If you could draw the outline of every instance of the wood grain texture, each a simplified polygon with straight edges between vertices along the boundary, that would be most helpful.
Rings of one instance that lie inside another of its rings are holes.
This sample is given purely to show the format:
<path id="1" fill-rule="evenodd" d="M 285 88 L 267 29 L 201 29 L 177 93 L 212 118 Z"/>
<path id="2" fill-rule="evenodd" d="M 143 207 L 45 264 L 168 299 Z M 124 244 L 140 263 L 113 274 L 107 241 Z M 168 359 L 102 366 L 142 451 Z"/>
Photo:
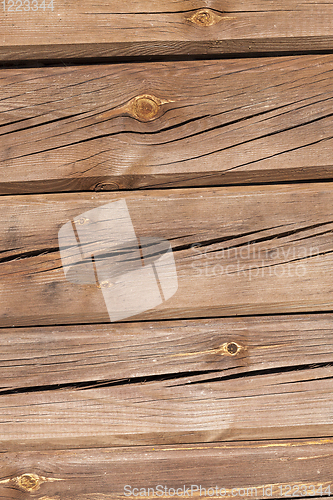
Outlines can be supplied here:
<path id="1" fill-rule="evenodd" d="M 320 311 L 332 311 L 332 282 L 333 278 L 332 231 L 333 183 L 316 184 L 150 191 L 131 193 L 45 195 L 2 197 L 0 218 L 1 258 L 0 318 L 2 327 L 11 326 L 109 322 L 110 318 L 100 289 L 95 281 L 91 284 L 79 284 L 66 279 L 60 259 L 58 233 L 63 225 L 78 218 L 82 213 L 118 200 L 126 201 L 133 226 L 138 237 L 154 237 L 168 240 L 172 246 L 178 280 L 178 289 L 174 295 L 157 307 L 131 318 L 135 320 L 149 320 Z M 112 243 L 112 233 L 103 233 L 92 236 L 95 245 L 72 246 L 76 263 L 81 261 L 80 251 L 104 259 Z M 123 265 L 128 257 L 137 263 L 128 249 L 122 252 Z M 113 215 L 105 212 L 105 220 L 112 220 Z M 154 293 L 148 284 L 144 294 Z"/>
<path id="2" fill-rule="evenodd" d="M 169 55 L 186 55 L 309 50 L 331 50 L 333 46 L 333 36 L 331 22 L 333 6 L 331 1 L 326 2 L 306 0 L 302 2 L 282 0 L 267 2 L 263 0 L 248 0 L 244 1 L 218 0 L 165 0 L 153 5 L 145 0 L 125 4 L 118 0 L 93 2 L 89 0 L 79 3 L 71 3 L 64 0 L 54 0 L 54 9 L 36 9 L 35 4 L 18 11 L 20 3 L 10 8 L 10 1 L 6 0 L 5 12 L 1 11 L 2 21 L 0 56 L 2 60 L 48 59 L 69 58 Z"/>
<path id="3" fill-rule="evenodd" d="M 1 389 L 0 394 L 0 443 L 2 451 L 31 450 L 166 444 L 259 439 L 306 438 L 332 435 L 333 398 L 332 393 L 332 315 L 310 315 L 293 317 L 241 318 L 128 324 L 57 328 L 1 329 L 0 358 Z M 237 344 L 238 352 L 230 355 L 228 346 Z"/>
<path id="4" fill-rule="evenodd" d="M 57 388 L 1 395 L 0 445 L 2 451 L 78 448 L 208 442 L 221 441 L 305 438 L 332 435 L 333 398 L 332 391 L 332 367 L 327 365 L 292 372 L 242 376 L 235 378 L 191 375 L 180 379 L 125 382 L 99 388 Z"/>
<path id="5" fill-rule="evenodd" d="M 0 193 L 7 194 L 90 190 L 94 191 L 162 187 L 194 186 L 304 180 L 331 179 L 333 170 L 332 85 L 333 55 L 318 55 L 214 61 L 199 61 L 17 69 L 1 70 L 0 131 Z"/>
<path id="6" fill-rule="evenodd" d="M 333 362 L 333 318 L 332 314 L 320 315 L 308 315 L 232 318 L 132 323 L 78 326 L 8 329 L 2 329 L 0 339 L 0 395 L 15 391 L 30 391 L 64 387 L 96 387 L 133 379 L 138 382 L 158 378 L 180 379 L 192 375 L 206 377 L 211 373 L 214 377 L 241 377 L 302 370 L 315 366 L 323 367 Z M 236 343 L 239 347 L 235 354 L 229 347 Z"/>
<path id="7" fill-rule="evenodd" d="M 288 440 L 261 442 L 241 442 L 229 444 L 215 443 L 211 444 L 122 448 L 73 450 L 52 452 L 48 451 L 12 453 L 2 453 L 0 457 L 0 494 L 3 499 L 25 500 L 31 498 L 56 500 L 60 498 L 66 500 L 89 500 L 133 498 L 124 488 L 127 484 L 131 490 L 145 488 L 147 492 L 141 491 L 140 498 L 152 498 L 152 491 L 148 494 L 148 488 L 167 487 L 167 494 L 163 498 L 171 498 L 173 489 L 194 487 L 189 496 L 195 497 L 196 485 L 201 486 L 204 497 L 204 488 L 214 487 L 215 494 L 210 491 L 209 498 L 240 498 L 241 488 L 245 488 L 247 496 L 260 499 L 268 497 L 263 492 L 263 485 L 268 494 L 272 485 L 272 498 L 286 498 L 287 485 L 295 485 L 291 492 L 297 494 L 297 486 L 304 497 L 315 497 L 309 493 L 314 489 L 316 493 L 323 484 L 323 491 L 331 482 L 331 467 L 333 459 L 333 439 L 315 439 L 313 440 Z M 222 487 L 227 491 L 220 493 Z"/>
<path id="8" fill-rule="evenodd" d="M 332 304 L 333 260 L 332 235 L 333 183 L 265 185 L 274 182 L 332 179 L 332 54 L 295 56 L 296 52 L 332 51 L 333 45 L 333 1 L 197 0 L 162 0 L 157 6 L 144 0 L 125 4 L 117 0 L 93 2 L 3 0 L 0 16 L 0 61 L 35 60 L 35 67 L 0 70 L 0 283 L 0 496 L 5 499 L 72 500 L 105 500 L 125 497 L 124 484 L 147 489 L 161 483 L 173 488 L 195 483 L 205 488 L 225 488 L 224 498 L 234 499 L 233 487 L 259 499 L 303 496 L 317 498 L 333 492 L 330 474 L 333 462 L 333 377 Z M 176 266 L 155 260 L 162 255 L 152 237 L 172 248 Z M 290 56 L 210 60 L 211 56 L 250 54 L 295 54 Z M 214 186 L 257 183 L 263 186 L 222 188 Z M 152 58 L 169 62 L 123 63 Z M 70 255 L 70 270 L 62 267 L 64 255 Z M 179 56 L 191 57 L 200 59 L 181 62 Z M 65 66 L 73 60 L 82 65 Z"/>

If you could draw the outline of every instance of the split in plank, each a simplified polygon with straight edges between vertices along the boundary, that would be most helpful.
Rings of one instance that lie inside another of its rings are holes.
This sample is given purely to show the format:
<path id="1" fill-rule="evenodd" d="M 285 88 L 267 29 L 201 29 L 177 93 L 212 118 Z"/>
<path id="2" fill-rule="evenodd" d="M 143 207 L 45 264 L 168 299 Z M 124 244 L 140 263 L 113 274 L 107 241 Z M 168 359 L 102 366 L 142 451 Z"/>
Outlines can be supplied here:
<path id="1" fill-rule="evenodd" d="M 196 380 L 209 376 L 238 378 L 264 375 L 268 373 L 275 373 L 305 370 L 313 366 L 324 367 L 333 362 L 333 315 L 311 315 L 256 317 L 127 323 L 57 327 L 40 327 L 0 329 L 0 395 L 17 392 L 39 391 L 59 387 L 83 388 L 110 385 L 131 379 L 138 383 L 158 378 L 179 379 L 195 375 Z"/>
<path id="2" fill-rule="evenodd" d="M 81 224 L 81 215 L 96 209 L 107 225 L 113 223 L 113 217 L 108 211 L 114 200 L 126 205 L 135 233 L 141 239 L 153 237 L 168 241 L 172 248 L 177 277 L 172 297 L 153 308 L 147 306 L 146 312 L 127 314 L 122 319 L 147 320 L 324 311 L 332 311 L 333 254 L 332 237 L 333 183 L 246 187 L 210 188 L 117 193 L 5 196 L 1 198 L 0 211 L 1 256 L 0 261 L 0 323 L 2 327 L 108 322 L 113 321 L 104 294 L 111 294 L 123 286 L 119 299 L 124 300 L 124 306 L 119 305 L 118 312 L 127 305 L 126 273 L 112 278 L 113 263 L 137 265 L 145 273 L 142 260 L 128 247 L 120 251 L 113 246 L 117 233 L 95 230 L 94 223 L 84 218 L 84 229 L 87 240 L 69 247 L 77 268 L 93 256 L 106 265 L 104 271 L 111 273 L 106 292 L 101 281 L 78 283 L 66 277 L 60 256 L 58 234 L 61 228 L 72 221 Z M 157 285 L 154 278 L 135 295 L 152 296 Z M 168 267 L 163 270 L 165 278 L 175 278 Z M 132 283 L 131 287 L 140 287 L 141 280 Z M 154 257 L 154 246 L 150 256 Z"/>
<path id="3" fill-rule="evenodd" d="M 278 439 L 326 437 L 332 436 L 333 424 L 332 366 L 261 375 L 250 374 L 234 378 L 214 376 L 213 374 L 177 378 L 170 380 L 127 381 L 100 388 L 45 388 L 40 390 L 1 395 L 0 445 L 2 451 L 78 448 L 208 442 L 221 441 Z"/>
<path id="4" fill-rule="evenodd" d="M 263 183 L 283 181 L 331 179 L 333 170 L 332 55 L 319 55 L 215 61 L 203 61 L 16 69 L 4 69 L 1 73 L 0 128 L 0 193 L 7 194 L 90 190 L 94 191 L 246 183 Z"/>

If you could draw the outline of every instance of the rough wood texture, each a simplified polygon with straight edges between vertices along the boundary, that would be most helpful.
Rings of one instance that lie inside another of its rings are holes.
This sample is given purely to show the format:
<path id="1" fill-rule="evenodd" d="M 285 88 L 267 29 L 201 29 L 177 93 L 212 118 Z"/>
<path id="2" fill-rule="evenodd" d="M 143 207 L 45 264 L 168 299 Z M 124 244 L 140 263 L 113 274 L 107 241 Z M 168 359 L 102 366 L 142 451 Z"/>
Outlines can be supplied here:
<path id="1" fill-rule="evenodd" d="M 66 279 L 60 260 L 58 233 L 62 226 L 87 211 L 120 199 L 126 202 L 136 234 L 140 237 L 154 237 L 168 240 L 172 246 L 178 278 L 178 289 L 174 295 L 157 307 L 132 318 L 136 320 L 146 320 L 320 311 L 332 311 L 331 291 L 333 278 L 332 233 L 333 182 L 319 184 L 215 188 L 140 192 L 132 193 L 42 195 L 7 197 L 1 198 L 0 215 L 1 255 L 0 309 L 1 327 L 12 326 L 105 322 L 110 320 L 101 289 L 95 284 L 78 284 Z M 93 248 L 89 244 L 73 247 L 74 257 L 81 261 L 80 253 L 104 257 L 112 247 L 112 233 L 96 234 Z M 134 257 L 125 249 L 122 254 L 123 263 Z M 104 215 L 107 221 L 113 218 L 107 211 Z"/>
<path id="2" fill-rule="evenodd" d="M 0 193 L 9 194 L 85 190 L 108 190 L 161 187 L 227 184 L 319 179 L 331 179 L 333 170 L 332 107 L 332 81 L 333 55 L 310 56 L 214 61 L 203 61 L 18 69 L 6 69 L 1 71 L 0 130 Z"/>
<path id="3" fill-rule="evenodd" d="M 166 0 L 152 3 L 145 0 L 125 3 L 118 0 L 71 2 L 63 0 L 53 0 L 53 11 L 48 7 L 50 0 L 46 0 L 46 9 L 36 7 L 43 2 L 13 2 L 7 0 L 2 6 L 2 23 L 0 56 L 2 60 L 28 59 L 32 58 L 47 59 L 92 57 L 141 56 L 180 54 L 190 55 L 205 54 L 238 53 L 307 50 L 331 50 L 333 46 L 333 37 L 331 21 L 333 13 L 333 2 L 284 0 L 269 2 L 262 0 L 200 0 Z"/>
<path id="4" fill-rule="evenodd" d="M 194 496 L 216 498 L 318 498 L 332 494 L 331 473 L 333 462 L 333 330 L 332 299 L 333 265 L 333 183 L 266 185 L 273 182 L 332 180 L 332 55 L 295 55 L 333 49 L 333 2 L 282 0 L 190 0 L 132 1 L 3 0 L 0 7 L 0 116 L 0 288 L 0 497 L 9 500 L 106 500 L 130 498 L 152 498 L 151 488 L 166 488 L 164 498 L 174 497 L 178 488 L 195 486 Z M 258 53 L 256 58 L 211 60 L 215 56 Z M 257 184 L 262 187 L 215 187 L 227 184 Z"/>
<path id="5" fill-rule="evenodd" d="M 0 369 L 1 382 L 0 399 L 1 404 L 0 443 L 2 451 L 50 449 L 181 443 L 262 439 L 300 438 L 331 435 L 333 408 L 332 383 L 332 314 L 311 316 L 251 318 L 109 325 L 79 327 L 1 330 Z M 230 348 L 237 345 L 236 353 Z"/>
<path id="6" fill-rule="evenodd" d="M 314 498 L 313 491 L 320 493 L 320 484 L 323 492 L 330 484 L 332 492 L 331 469 L 333 457 L 333 439 L 316 439 L 314 440 L 302 440 L 258 442 L 241 442 L 229 444 L 214 443 L 209 445 L 193 445 L 141 447 L 58 451 L 56 452 L 46 451 L 17 453 L 2 453 L 0 457 L 0 498 L 20 500 L 32 498 L 54 500 L 89 500 L 134 498 L 124 488 L 127 484 L 132 492 L 137 487 L 141 492 L 140 498 L 152 498 L 152 491 L 148 494 L 148 488 L 167 487 L 167 499 L 172 497 L 172 488 L 176 489 L 193 486 L 189 496 L 196 498 L 199 493 L 194 486 L 202 487 L 202 498 L 241 498 L 244 493 L 240 488 L 245 488 L 247 498 L 268 498 L 272 486 L 272 498 L 286 498 L 289 485 L 293 485 L 290 495 Z M 204 497 L 204 488 L 215 488 L 215 494 L 211 491 Z M 140 489 L 145 487 L 146 493 Z"/>
<path id="7" fill-rule="evenodd" d="M 250 375 L 233 378 L 210 375 L 190 376 L 172 380 L 132 381 L 116 383 L 103 388 L 57 388 L 1 395 L 0 445 L 2 451 L 37 450 L 44 447 L 50 449 L 164 444 L 243 440 L 303 438 L 332 435 L 333 396 L 332 391 L 332 366 L 324 366 L 283 373 L 265 374 L 261 376 Z"/>
<path id="8" fill-rule="evenodd" d="M 210 373 L 215 377 L 232 377 L 254 376 L 283 371 L 303 370 L 312 366 L 323 367 L 333 362 L 333 318 L 332 314 L 320 315 L 307 315 L 233 318 L 131 323 L 101 325 L 8 329 L 2 329 L 0 339 L 0 395 L 15 391 L 45 390 L 52 387 L 94 387 L 129 379 L 150 380 L 154 377 L 182 378 L 192 375 L 206 377 Z M 236 344 L 239 350 L 235 353 L 232 348 Z"/>

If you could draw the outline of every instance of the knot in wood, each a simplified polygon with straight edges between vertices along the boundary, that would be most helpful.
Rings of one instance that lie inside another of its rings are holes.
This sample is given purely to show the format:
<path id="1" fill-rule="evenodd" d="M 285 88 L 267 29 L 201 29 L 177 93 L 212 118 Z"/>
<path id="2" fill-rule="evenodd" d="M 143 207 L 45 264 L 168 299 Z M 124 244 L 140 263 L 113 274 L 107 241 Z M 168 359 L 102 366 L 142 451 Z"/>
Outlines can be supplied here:
<path id="1" fill-rule="evenodd" d="M 113 286 L 113 284 L 108 281 L 102 281 L 104 282 L 100 282 L 97 286 L 99 288 L 109 288 Z"/>
<path id="2" fill-rule="evenodd" d="M 27 473 L 17 477 L 17 483 L 18 485 L 22 490 L 30 492 L 38 489 L 40 485 L 41 481 L 38 475 Z"/>
<path id="3" fill-rule="evenodd" d="M 135 98 L 133 103 L 133 107 L 132 109 L 134 117 L 141 121 L 146 122 L 154 120 L 158 116 L 160 109 L 160 101 L 156 97 L 149 95 L 143 95 Z"/>
<path id="4" fill-rule="evenodd" d="M 82 217 L 82 218 L 79 219 L 74 221 L 75 224 L 78 225 L 82 225 L 87 224 L 91 221 L 87 218 Z"/>
<path id="5" fill-rule="evenodd" d="M 232 355 L 236 355 L 240 349 L 240 345 L 239 347 L 236 343 L 233 342 L 231 342 L 227 344 L 226 348 L 229 354 Z"/>
<path id="6" fill-rule="evenodd" d="M 223 17 L 216 14 L 212 11 L 208 9 L 201 9 L 195 13 L 189 20 L 193 23 L 200 26 L 208 27 L 213 25 L 219 22 L 222 18 Z"/>
<path id="7" fill-rule="evenodd" d="M 95 191 L 111 191 L 120 190 L 120 188 L 118 184 L 114 182 L 100 182 L 102 183 L 97 183 L 94 188 Z"/>
<path id="8" fill-rule="evenodd" d="M 217 353 L 223 355 L 236 356 L 242 350 L 247 349 L 235 342 L 226 342 L 218 348 L 214 350 Z"/>

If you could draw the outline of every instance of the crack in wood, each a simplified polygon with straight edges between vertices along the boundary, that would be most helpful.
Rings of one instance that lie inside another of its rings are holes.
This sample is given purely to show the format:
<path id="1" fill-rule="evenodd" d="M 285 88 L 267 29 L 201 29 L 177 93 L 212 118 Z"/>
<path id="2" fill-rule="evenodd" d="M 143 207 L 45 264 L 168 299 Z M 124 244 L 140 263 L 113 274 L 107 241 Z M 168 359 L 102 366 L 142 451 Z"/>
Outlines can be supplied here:
<path id="1" fill-rule="evenodd" d="M 333 363 L 325 363 L 307 364 L 274 368 L 259 369 L 244 371 L 238 373 L 222 375 L 218 377 L 206 378 L 202 379 L 202 376 L 207 376 L 211 374 L 217 374 L 228 370 L 228 368 L 211 370 L 195 371 L 172 373 L 165 373 L 161 375 L 152 375 L 116 380 L 101 380 L 81 382 L 57 384 L 45 386 L 24 387 L 12 389 L 0 389 L 0 396 L 44 392 L 59 391 L 67 389 L 80 390 L 88 390 L 100 388 L 148 384 L 160 381 L 166 381 L 184 379 L 190 378 L 194 379 L 185 383 L 173 384 L 169 387 L 191 386 L 193 385 L 241 379 L 286 373 L 302 372 L 319 368 L 329 368 L 333 366 Z M 333 379 L 333 376 L 323 376 L 318 378 L 312 379 L 301 380 L 301 382 L 307 382 L 313 380 Z M 222 348 L 218 348 L 206 351 L 207 354 L 219 354 Z M 232 344 L 239 345 L 236 343 L 230 342 L 221 347 L 227 352 L 228 347 Z M 280 384 L 300 383 L 299 381 L 285 381 Z M 232 356 L 244 349 L 240 345 L 235 353 L 230 353 Z M 189 356 L 203 354 L 199 352 L 189 353 Z M 201 377 L 201 380 L 195 380 L 196 377 Z M 179 356 L 187 356 L 187 354 L 181 355 Z M 177 358 L 177 355 L 172 356 Z"/>
<path id="2" fill-rule="evenodd" d="M 268 375 L 276 375 L 284 373 L 299 372 L 307 371 L 312 369 L 321 368 L 331 368 L 333 365 L 332 363 L 318 363 L 314 364 L 309 364 L 299 365 L 284 367 L 275 368 L 257 369 L 256 370 L 227 375 L 218 377 L 201 380 L 186 382 L 183 384 L 175 384 L 171 386 L 174 387 L 188 385 L 193 385 L 224 381 L 234 380 L 239 379 L 245 379 L 253 377 L 260 377 Z M 304 382 L 315 380 L 333 379 L 333 376 L 327 376 L 329 377 L 324 377 L 312 379 L 308 379 L 299 381 L 286 381 L 280 383 L 282 384 L 286 384 Z"/>

